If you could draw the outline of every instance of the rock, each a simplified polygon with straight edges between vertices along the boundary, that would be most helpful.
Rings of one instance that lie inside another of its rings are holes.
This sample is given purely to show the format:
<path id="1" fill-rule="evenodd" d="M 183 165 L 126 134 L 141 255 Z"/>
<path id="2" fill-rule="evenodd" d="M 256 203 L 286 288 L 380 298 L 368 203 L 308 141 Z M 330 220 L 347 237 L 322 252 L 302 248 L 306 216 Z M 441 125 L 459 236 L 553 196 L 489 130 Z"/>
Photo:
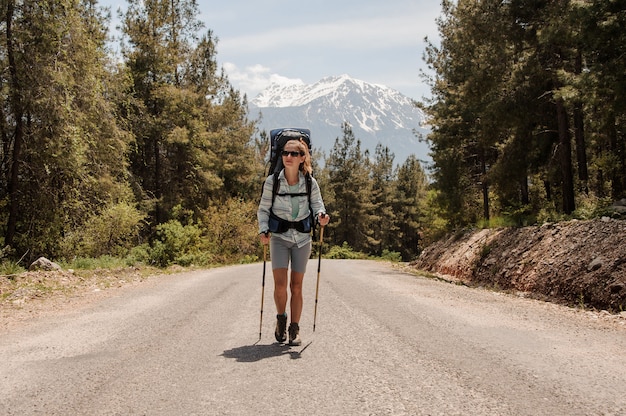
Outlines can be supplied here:
<path id="1" fill-rule="evenodd" d="M 626 214 L 626 199 L 620 199 L 622 200 L 615 201 L 612 205 L 607 208 L 614 213 L 621 215 Z"/>
<path id="2" fill-rule="evenodd" d="M 622 206 L 626 207 L 626 198 L 624 198 L 620 200 L 615 202 L 613 205 L 616 206 Z"/>
<path id="3" fill-rule="evenodd" d="M 29 267 L 29 271 L 38 270 L 52 271 L 53 270 L 61 270 L 61 267 L 57 264 L 49 260 L 44 257 L 40 257 L 32 263 Z"/>
<path id="4" fill-rule="evenodd" d="M 609 290 L 611 294 L 612 293 L 616 294 L 621 292 L 625 290 L 626 288 L 626 284 L 619 282 L 620 283 L 615 283 L 609 286 Z"/>
<path id="5" fill-rule="evenodd" d="M 599 256 L 592 260 L 587 267 L 588 272 L 589 271 L 593 271 L 597 270 L 603 266 L 605 261 L 606 261 L 603 257 Z"/>

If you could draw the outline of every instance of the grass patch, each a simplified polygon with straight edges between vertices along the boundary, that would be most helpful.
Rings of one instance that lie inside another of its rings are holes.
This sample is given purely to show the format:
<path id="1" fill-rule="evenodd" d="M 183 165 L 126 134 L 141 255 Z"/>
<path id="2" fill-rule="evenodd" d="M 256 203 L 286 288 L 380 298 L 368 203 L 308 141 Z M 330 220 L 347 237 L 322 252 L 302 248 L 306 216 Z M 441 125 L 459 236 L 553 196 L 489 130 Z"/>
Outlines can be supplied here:
<path id="1" fill-rule="evenodd" d="M 331 259 L 367 259 L 367 255 L 363 253 L 355 251 L 349 246 L 347 242 L 343 242 L 342 246 L 333 246 L 324 257 Z"/>
<path id="2" fill-rule="evenodd" d="M 511 227 L 516 227 L 520 225 L 518 221 L 510 217 L 502 216 L 497 217 L 493 217 L 488 220 L 482 220 L 477 223 L 477 227 L 481 229 L 508 228 Z"/>
<path id="3" fill-rule="evenodd" d="M 26 270 L 18 264 L 15 263 L 7 260 L 3 260 L 0 264 L 0 275 L 3 276 L 11 276 L 22 273 Z"/>
<path id="4" fill-rule="evenodd" d="M 106 255 L 96 258 L 79 257 L 75 258 L 69 262 L 63 261 L 60 264 L 63 269 L 85 270 L 108 269 L 115 269 L 129 266 L 126 259 Z"/>

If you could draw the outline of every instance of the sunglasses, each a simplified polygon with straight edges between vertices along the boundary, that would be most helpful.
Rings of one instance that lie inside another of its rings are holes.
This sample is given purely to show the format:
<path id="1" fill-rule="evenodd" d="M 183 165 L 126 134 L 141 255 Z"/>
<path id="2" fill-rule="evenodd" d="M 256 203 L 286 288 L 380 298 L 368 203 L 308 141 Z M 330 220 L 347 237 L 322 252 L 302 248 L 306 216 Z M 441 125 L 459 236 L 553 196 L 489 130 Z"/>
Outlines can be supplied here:
<path id="1" fill-rule="evenodd" d="M 289 155 L 293 157 L 304 156 L 304 152 L 298 151 L 282 151 L 281 154 L 284 158 L 285 157 Z"/>

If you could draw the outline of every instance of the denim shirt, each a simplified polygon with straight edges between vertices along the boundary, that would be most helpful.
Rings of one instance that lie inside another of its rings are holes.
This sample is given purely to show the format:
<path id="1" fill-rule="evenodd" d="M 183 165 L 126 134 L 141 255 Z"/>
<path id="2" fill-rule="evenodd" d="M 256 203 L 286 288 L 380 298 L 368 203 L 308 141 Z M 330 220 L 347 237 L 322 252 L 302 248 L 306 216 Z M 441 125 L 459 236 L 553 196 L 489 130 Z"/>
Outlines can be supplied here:
<path id="1" fill-rule="evenodd" d="M 290 193 L 289 185 L 284 175 L 284 168 L 279 174 L 278 179 L 280 184 L 272 206 L 272 194 L 274 179 L 273 173 L 267 177 L 264 183 L 262 197 L 258 208 L 257 215 L 259 227 L 259 233 L 267 232 L 268 228 L 269 214 L 271 208 L 275 215 L 288 221 L 299 221 L 308 217 L 310 212 L 309 205 L 309 200 L 307 194 L 306 180 L 303 173 L 299 171 L 299 189 L 298 193 L 302 193 L 302 196 L 293 196 L 288 195 L 280 196 L 281 193 Z M 311 240 L 311 233 L 304 233 L 300 232 L 295 229 L 290 229 L 284 233 L 273 233 L 274 236 L 293 242 L 300 248 Z M 316 217 L 321 213 L 325 213 L 325 208 L 317 181 L 311 176 L 311 207 Z M 292 217 L 292 198 L 298 198 L 299 202 L 299 214 L 294 220 Z"/>

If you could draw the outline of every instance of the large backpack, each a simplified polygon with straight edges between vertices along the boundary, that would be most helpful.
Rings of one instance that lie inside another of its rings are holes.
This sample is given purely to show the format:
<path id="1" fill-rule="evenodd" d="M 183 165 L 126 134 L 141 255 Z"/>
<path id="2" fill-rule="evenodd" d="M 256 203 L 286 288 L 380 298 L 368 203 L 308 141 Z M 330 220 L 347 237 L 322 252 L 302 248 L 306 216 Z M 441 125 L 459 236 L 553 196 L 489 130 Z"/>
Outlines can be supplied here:
<path id="1" fill-rule="evenodd" d="M 310 153 L 311 153 L 311 145 L 310 130 L 302 128 L 278 128 L 270 131 L 270 142 L 271 146 L 270 151 L 269 170 L 268 175 L 276 172 L 280 172 L 283 168 L 281 153 L 287 141 L 303 139 L 307 145 Z"/>
<path id="2" fill-rule="evenodd" d="M 297 140 L 302 139 L 308 146 L 309 153 L 311 153 L 311 147 L 310 130 L 302 128 L 279 128 L 270 131 L 270 138 L 271 144 L 269 166 L 269 174 L 274 176 L 272 195 L 272 205 L 277 195 L 308 196 L 309 206 L 311 214 L 308 219 L 313 230 L 315 222 L 311 206 L 311 192 L 312 182 L 311 177 L 308 173 L 305 175 L 306 183 L 306 194 L 282 194 L 278 193 L 279 183 L 278 179 L 280 171 L 284 168 L 281 153 L 286 143 L 291 140 Z M 271 217 L 273 213 L 270 208 Z"/>

